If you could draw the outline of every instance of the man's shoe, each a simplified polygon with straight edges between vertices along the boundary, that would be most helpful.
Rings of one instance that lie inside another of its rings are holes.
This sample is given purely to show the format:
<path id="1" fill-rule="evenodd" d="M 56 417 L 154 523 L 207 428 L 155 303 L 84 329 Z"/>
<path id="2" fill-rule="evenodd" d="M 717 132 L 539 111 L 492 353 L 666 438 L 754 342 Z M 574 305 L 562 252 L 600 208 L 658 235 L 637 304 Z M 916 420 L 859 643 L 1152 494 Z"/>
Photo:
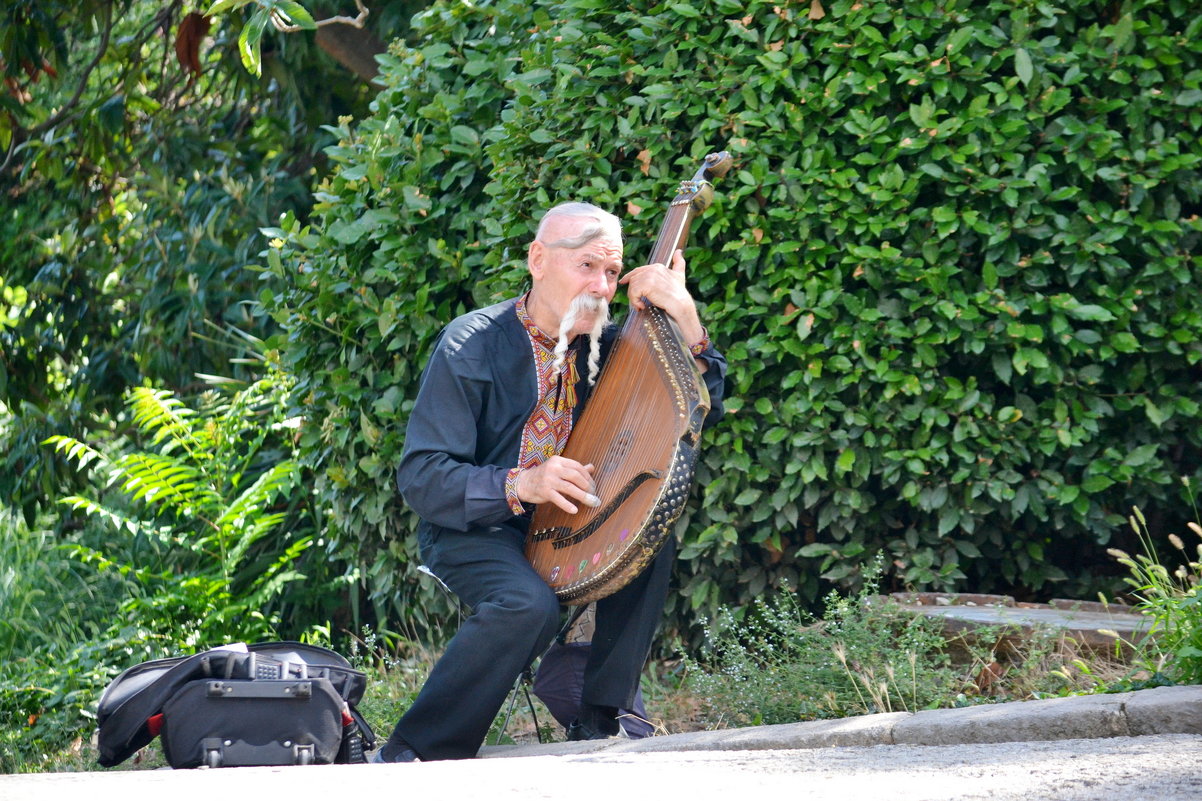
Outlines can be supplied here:
<path id="1" fill-rule="evenodd" d="M 388 744 L 375 751 L 369 759 L 369 763 L 381 764 L 392 763 L 397 763 L 420 762 L 421 760 L 418 754 L 411 748 L 407 747 L 403 747 L 389 758 L 383 753 Z"/>
<path id="2" fill-rule="evenodd" d="M 568 741 L 602 740 L 621 735 L 622 730 L 618 720 L 618 708 L 601 706 L 586 703 L 582 703 L 577 715 L 568 727 L 567 736 Z"/>
<path id="3" fill-rule="evenodd" d="M 610 734 L 594 729 L 583 723 L 578 719 L 574 719 L 569 726 L 567 730 L 567 741 L 574 741 L 604 740 L 619 736 L 619 734 Z"/>

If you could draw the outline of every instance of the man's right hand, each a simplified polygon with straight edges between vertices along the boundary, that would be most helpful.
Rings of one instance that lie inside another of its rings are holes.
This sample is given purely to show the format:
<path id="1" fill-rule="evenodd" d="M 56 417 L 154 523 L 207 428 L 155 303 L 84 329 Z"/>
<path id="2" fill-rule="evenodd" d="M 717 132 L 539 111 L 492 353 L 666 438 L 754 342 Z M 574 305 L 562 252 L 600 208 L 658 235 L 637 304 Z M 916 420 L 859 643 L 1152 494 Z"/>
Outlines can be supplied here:
<path id="1" fill-rule="evenodd" d="M 516 490 L 520 500 L 525 503 L 552 503 L 569 514 L 576 514 L 579 510 L 573 500 L 591 507 L 600 506 L 600 499 L 595 495 L 596 487 L 593 477 L 594 464 L 583 465 L 574 460 L 559 456 L 552 456 L 537 467 L 520 471 L 516 483 Z"/>

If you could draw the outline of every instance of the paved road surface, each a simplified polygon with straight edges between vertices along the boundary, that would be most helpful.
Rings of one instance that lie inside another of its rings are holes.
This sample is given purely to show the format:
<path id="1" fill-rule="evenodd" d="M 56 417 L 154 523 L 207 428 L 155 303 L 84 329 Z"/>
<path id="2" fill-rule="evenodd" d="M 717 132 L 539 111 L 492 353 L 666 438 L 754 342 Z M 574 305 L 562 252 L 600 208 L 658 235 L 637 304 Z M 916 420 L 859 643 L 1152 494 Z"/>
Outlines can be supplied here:
<path id="1" fill-rule="evenodd" d="M 654 738 L 485 748 L 484 759 L 399 765 L 354 765 L 171 771 L 153 770 L 0 776 L 0 801 L 193 800 L 236 799 L 240 801 L 525 801 L 532 799 L 627 801 L 640 798 L 798 801 L 1202 801 L 1202 686 L 1179 686 L 1108 695 L 1057 698 L 945 710 L 885 713 L 854 718 L 669 735 Z"/>
<path id="2" fill-rule="evenodd" d="M 1045 742 L 925 746 L 892 745 L 756 751 L 611 752 L 401 765 L 365 765 L 172 771 L 168 770 L 0 776 L 1 801 L 56 801 L 60 799 L 170 799 L 174 801 L 232 799 L 270 799 L 516 801 L 535 799 L 611 800 L 643 797 L 772 801 L 856 801 L 1197 801 L 1202 798 L 1202 735 L 1177 734 Z"/>

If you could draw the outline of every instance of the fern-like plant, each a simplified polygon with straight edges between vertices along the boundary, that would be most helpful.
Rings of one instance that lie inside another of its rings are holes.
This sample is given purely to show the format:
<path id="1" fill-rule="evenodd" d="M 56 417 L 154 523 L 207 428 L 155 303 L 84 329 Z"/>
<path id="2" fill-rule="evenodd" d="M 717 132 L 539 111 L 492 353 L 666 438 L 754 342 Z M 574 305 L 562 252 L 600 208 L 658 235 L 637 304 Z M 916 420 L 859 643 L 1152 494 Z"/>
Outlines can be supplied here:
<path id="1" fill-rule="evenodd" d="M 311 537 L 292 539 L 279 529 L 286 516 L 286 501 L 300 484 L 300 467 L 295 460 L 263 451 L 271 432 L 283 426 L 278 375 L 272 375 L 229 395 L 213 390 L 203 394 L 195 410 L 168 391 L 141 387 L 129 392 L 126 404 L 142 447 L 113 456 L 69 436 L 53 436 L 46 441 L 85 470 L 97 472 L 103 483 L 96 499 L 73 494 L 60 502 L 110 524 L 124 537 L 134 538 L 135 548 L 121 547 L 122 557 L 113 557 L 97 548 L 75 546 L 75 556 L 102 569 L 115 569 L 128 578 L 129 593 L 120 610 L 147 630 L 148 636 L 168 639 L 181 648 L 237 639 L 261 639 L 273 635 L 279 616 L 268 609 L 287 584 L 304 577 L 292 567 L 311 544 Z"/>

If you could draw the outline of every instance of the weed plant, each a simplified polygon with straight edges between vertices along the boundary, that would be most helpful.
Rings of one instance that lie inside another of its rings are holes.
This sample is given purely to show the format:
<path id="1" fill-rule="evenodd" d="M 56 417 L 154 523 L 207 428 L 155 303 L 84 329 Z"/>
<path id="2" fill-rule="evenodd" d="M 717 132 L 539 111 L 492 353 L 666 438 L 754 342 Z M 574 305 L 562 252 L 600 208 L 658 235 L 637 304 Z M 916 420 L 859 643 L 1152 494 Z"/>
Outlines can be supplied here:
<path id="1" fill-rule="evenodd" d="M 72 555 L 74 539 L 63 539 L 49 530 L 49 526 L 27 527 L 22 516 L 0 508 L 0 660 L 5 662 L 41 649 L 81 640 L 91 631 L 87 623 L 95 618 L 94 609 L 111 595 L 117 582 L 82 565 Z"/>
<path id="2" fill-rule="evenodd" d="M 107 674 L 97 676 L 96 665 L 87 658 L 96 646 L 80 651 L 73 644 L 87 642 L 99 634 L 92 611 L 110 588 L 103 579 L 82 568 L 50 531 L 43 527 L 27 528 L 21 516 L 0 509 L 0 722 L 0 773 L 17 772 L 49 752 L 72 747 L 86 722 L 77 712 L 93 700 L 89 695 L 97 683 L 102 686 Z"/>
<path id="3" fill-rule="evenodd" d="M 1137 663 L 1153 677 L 1163 678 L 1165 683 L 1202 684 L 1202 595 L 1198 592 L 1202 581 L 1202 543 L 1197 543 L 1191 548 L 1176 534 L 1168 534 L 1168 542 L 1184 557 L 1184 563 L 1172 569 L 1162 564 L 1141 510 L 1136 506 L 1128 521 L 1141 543 L 1143 553 L 1132 556 L 1118 549 L 1108 551 L 1132 574 L 1124 580 L 1133 588 L 1137 608 L 1153 621 L 1149 633 L 1134 645 Z M 1189 522 L 1188 529 L 1202 539 L 1202 529 L 1197 522 Z"/>
<path id="4" fill-rule="evenodd" d="M 726 610 L 709 633 L 701 659 L 690 665 L 685 684 L 696 697 L 698 722 L 704 728 L 780 723 L 885 712 L 942 708 L 1104 691 L 1130 669 L 1118 654 L 1110 655 L 1087 649 L 1062 632 L 1048 629 L 1022 633 L 1004 626 L 983 627 L 961 635 L 946 636 L 941 620 L 904 611 L 896 602 L 878 597 L 879 563 L 866 572 L 862 590 L 844 598 L 833 592 L 827 597 L 822 621 L 801 610 L 792 594 L 783 593 L 770 600 L 758 600 L 741 620 Z"/>
<path id="5" fill-rule="evenodd" d="M 961 689 L 962 677 L 952 665 L 938 622 L 902 612 L 896 604 L 876 599 L 880 570 L 879 562 L 869 571 L 859 592 L 846 598 L 833 593 L 826 598 L 824 620 L 818 621 L 801 609 L 790 592 L 781 593 L 772 600 L 758 600 L 740 622 L 727 610 L 708 634 L 701 662 L 691 670 L 690 686 L 701 699 L 701 714 L 707 727 L 768 724 L 869 713 L 921 709 L 934 706 Z"/>

